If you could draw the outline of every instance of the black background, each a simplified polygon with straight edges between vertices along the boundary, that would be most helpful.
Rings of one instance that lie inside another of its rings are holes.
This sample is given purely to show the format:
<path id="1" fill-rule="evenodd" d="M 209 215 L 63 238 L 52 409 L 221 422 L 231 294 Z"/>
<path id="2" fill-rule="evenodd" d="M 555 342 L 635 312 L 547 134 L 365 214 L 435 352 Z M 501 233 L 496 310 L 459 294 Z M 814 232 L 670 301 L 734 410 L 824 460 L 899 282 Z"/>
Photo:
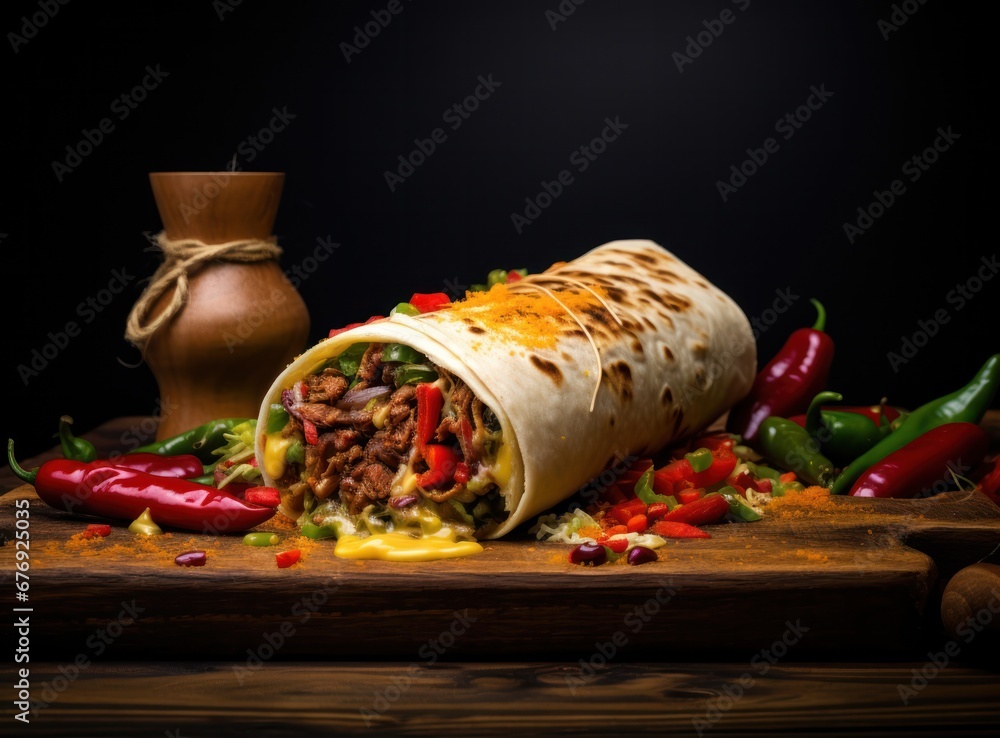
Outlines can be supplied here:
<path id="1" fill-rule="evenodd" d="M 997 254 L 991 214 L 995 193 L 993 18 L 972 3 L 927 2 L 886 39 L 877 22 L 894 13 L 890 2 L 752 1 L 744 12 L 727 0 L 680 2 L 587 0 L 553 29 L 545 14 L 559 2 L 402 2 L 403 10 L 348 63 L 341 49 L 385 2 L 243 2 L 220 17 L 220 3 L 129 3 L 108 9 L 71 1 L 15 53 L 9 37 L 2 49 L 7 196 L 0 209 L 5 307 L 3 434 L 17 439 L 19 457 L 51 447 L 59 415 L 69 412 L 82 432 L 116 416 L 150 414 L 156 408 L 157 388 L 148 366 L 128 367 L 139 355 L 124 339 L 125 318 L 159 261 L 143 234 L 161 229 L 147 177 L 151 171 L 221 170 L 236 156 L 241 169 L 288 173 L 276 229 L 286 268 L 301 263 L 323 237 L 342 245 L 299 289 L 311 312 L 313 341 L 333 327 L 384 312 L 412 292 L 444 290 L 444 279 L 475 283 L 497 267 L 539 270 L 614 239 L 651 238 L 670 249 L 732 295 L 750 317 L 762 316 L 784 289 L 800 298 L 758 339 L 761 361 L 769 359 L 793 330 L 815 319 L 809 296 L 823 301 L 837 349 L 831 385 L 853 404 L 888 400 L 910 407 L 960 387 L 997 348 L 998 280 L 990 281 L 960 310 L 947 295 Z M 499 88 L 393 193 L 383 175 L 442 123 L 443 111 L 472 93 L 479 75 L 492 75 Z M 51 167 L 111 110 L 111 102 L 142 80 L 147 64 L 170 75 L 76 168 L 59 182 Z M 534 196 L 615 116 L 629 127 L 520 235 L 510 220 Z M 137 278 L 46 366 L 25 382 L 19 370 L 110 280 L 116 268 Z M 905 179 L 906 192 L 852 244 L 842 228 L 895 179 Z M 770 136 L 780 149 L 724 203 L 715 185 Z M 727 7 L 736 20 L 681 72 L 672 58 Z M 775 131 L 775 121 L 805 103 L 813 85 L 834 93 L 788 141 Z M 906 179 L 901 166 L 933 143 L 941 126 L 960 136 L 915 183 Z M 942 308 L 949 319 L 912 359 L 894 369 L 888 357 Z M 251 162 L 239 154 L 240 144 L 269 124 L 275 107 L 296 118 Z M 38 2 L 6 3 L 0 30 L 18 34 Z"/>

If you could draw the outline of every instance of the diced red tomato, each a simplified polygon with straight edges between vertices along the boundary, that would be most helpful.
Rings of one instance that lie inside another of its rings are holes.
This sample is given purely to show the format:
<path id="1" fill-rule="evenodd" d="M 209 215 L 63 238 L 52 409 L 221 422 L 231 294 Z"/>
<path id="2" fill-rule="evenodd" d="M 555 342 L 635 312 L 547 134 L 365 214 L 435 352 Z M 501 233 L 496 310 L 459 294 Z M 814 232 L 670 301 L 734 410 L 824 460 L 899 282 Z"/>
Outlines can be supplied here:
<path id="1" fill-rule="evenodd" d="M 432 312 L 450 304 L 451 300 L 447 294 L 442 292 L 436 293 L 414 293 L 409 301 L 410 304 L 422 313 Z"/>
<path id="2" fill-rule="evenodd" d="M 247 489 L 243 494 L 243 498 L 246 502 L 274 508 L 278 507 L 281 503 L 281 499 L 279 490 L 273 487 L 263 486 L 255 486 Z"/>
<path id="3" fill-rule="evenodd" d="M 704 495 L 704 490 L 697 488 L 691 488 L 689 489 L 681 490 L 676 493 L 676 498 L 682 505 L 691 503 L 703 497 Z"/>
<path id="4" fill-rule="evenodd" d="M 83 538 L 104 537 L 110 536 L 111 531 L 111 526 L 107 524 L 89 524 L 83 533 Z"/>
<path id="5" fill-rule="evenodd" d="M 516 282 L 522 279 L 521 274 L 512 270 L 507 273 L 506 283 L 511 283 Z"/>
<path id="6" fill-rule="evenodd" d="M 640 513 L 646 513 L 647 505 L 640 499 L 634 498 L 620 503 L 611 508 L 605 515 L 621 524 L 627 524 L 631 518 Z"/>
<path id="7" fill-rule="evenodd" d="M 674 521 L 658 520 L 650 527 L 649 531 L 654 534 L 667 538 L 709 538 L 712 536 L 707 532 L 697 527 L 686 523 Z"/>
<path id="8" fill-rule="evenodd" d="M 608 547 L 615 553 L 620 554 L 625 552 L 629 544 L 629 540 L 624 537 L 619 538 L 611 538 L 606 540 L 601 544 Z"/>
<path id="9" fill-rule="evenodd" d="M 293 565 L 299 561 L 301 557 L 301 550 L 297 549 L 280 552 L 276 554 L 276 561 L 278 568 L 287 568 Z"/>
<path id="10" fill-rule="evenodd" d="M 628 532 L 642 533 L 648 528 L 648 520 L 646 514 L 637 514 L 630 519 L 626 525 Z"/>
<path id="11" fill-rule="evenodd" d="M 701 525 L 715 523 L 723 519 L 730 509 L 728 501 L 721 494 L 713 493 L 691 502 L 677 506 L 663 517 L 663 521 L 673 521 L 686 523 L 692 525 Z"/>
<path id="12" fill-rule="evenodd" d="M 666 503 L 660 502 L 654 502 L 648 506 L 646 514 L 649 521 L 659 519 L 666 515 L 669 509 Z"/>

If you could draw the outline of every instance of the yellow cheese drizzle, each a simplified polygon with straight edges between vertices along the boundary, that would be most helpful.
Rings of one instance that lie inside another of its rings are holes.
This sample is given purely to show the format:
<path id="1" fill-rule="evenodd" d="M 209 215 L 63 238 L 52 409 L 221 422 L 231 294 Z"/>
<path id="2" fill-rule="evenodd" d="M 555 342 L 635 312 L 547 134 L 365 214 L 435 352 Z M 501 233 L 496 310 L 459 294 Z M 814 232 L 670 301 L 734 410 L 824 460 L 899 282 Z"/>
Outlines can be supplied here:
<path id="1" fill-rule="evenodd" d="M 597 360 L 597 381 L 590 405 L 590 411 L 592 412 L 596 402 L 596 398 L 600 388 L 603 370 L 600 352 L 590 332 L 575 313 L 571 310 L 548 289 L 539 285 L 518 281 L 511 287 L 525 287 L 539 290 L 545 293 L 563 308 L 577 323 L 584 332 L 594 350 Z"/>
<path id="2" fill-rule="evenodd" d="M 351 559 L 371 559 L 408 562 L 427 561 L 464 556 L 482 552 L 483 548 L 477 541 L 456 541 L 453 533 L 447 536 L 437 535 L 418 538 L 405 534 L 391 532 L 371 535 L 364 538 L 352 535 L 341 536 L 337 541 L 334 553 L 337 557 Z"/>

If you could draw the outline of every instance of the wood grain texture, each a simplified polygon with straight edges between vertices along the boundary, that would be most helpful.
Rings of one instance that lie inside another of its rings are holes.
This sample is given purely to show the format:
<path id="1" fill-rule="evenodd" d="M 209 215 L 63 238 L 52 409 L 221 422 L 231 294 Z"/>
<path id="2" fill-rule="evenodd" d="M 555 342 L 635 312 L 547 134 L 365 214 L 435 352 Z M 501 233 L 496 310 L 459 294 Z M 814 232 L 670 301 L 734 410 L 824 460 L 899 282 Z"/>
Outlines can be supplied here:
<path id="1" fill-rule="evenodd" d="M 766 672 L 748 662 L 643 664 L 613 663 L 586 673 L 577 662 L 467 664 L 433 664 L 403 661 L 389 664 L 354 663 L 264 664 L 251 670 L 229 663 L 91 664 L 69 680 L 63 664 L 37 664 L 32 668 L 33 694 L 40 708 L 23 731 L 34 736 L 182 736 L 195 737 L 326 735 L 425 736 L 510 736 L 708 735 L 712 737 L 778 735 L 810 736 L 995 735 L 1000 719 L 1000 675 L 993 671 L 950 664 L 903 701 L 901 687 L 912 689 L 913 670 L 923 670 L 924 662 L 905 662 L 860 669 L 844 664 L 768 664 Z"/>
<path id="2" fill-rule="evenodd" d="M 377 660 L 413 659 L 429 647 L 438 660 L 589 658 L 599 645 L 623 640 L 622 655 L 632 661 L 748 658 L 785 637 L 795 624 L 808 629 L 787 648 L 790 659 L 831 658 L 865 661 L 923 656 L 941 643 L 940 594 L 954 573 L 993 556 L 1000 545 L 1000 509 L 982 495 L 950 493 L 914 500 L 835 498 L 824 506 L 779 506 L 758 523 L 713 525 L 711 540 L 669 541 L 656 562 L 642 566 L 579 567 L 568 563 L 566 545 L 538 543 L 522 533 L 486 545 L 484 553 L 466 558 L 415 564 L 342 560 L 333 556 L 333 543 L 301 539 L 289 525 L 267 524 L 285 538 L 279 549 L 302 547 L 304 559 L 292 569 L 278 570 L 272 549 L 242 546 L 241 536 L 203 536 L 175 531 L 139 550 L 122 522 L 108 538 L 86 546 L 72 546 L 69 539 L 90 521 L 53 510 L 40 502 L 31 487 L 23 484 L 0 500 L 0 531 L 12 538 L 15 501 L 30 500 L 33 657 L 66 663 L 82 652 L 96 659 L 201 659 L 244 660 L 272 650 L 276 659 Z M 0 586 L 13 592 L 14 546 L 0 547 Z M 174 565 L 174 555 L 196 548 L 208 550 L 209 565 L 190 569 Z M 122 423 L 84 436 L 121 445 Z M 110 628 L 118 633 L 105 644 L 99 636 Z M 136 619 L 122 615 L 134 601 Z"/>

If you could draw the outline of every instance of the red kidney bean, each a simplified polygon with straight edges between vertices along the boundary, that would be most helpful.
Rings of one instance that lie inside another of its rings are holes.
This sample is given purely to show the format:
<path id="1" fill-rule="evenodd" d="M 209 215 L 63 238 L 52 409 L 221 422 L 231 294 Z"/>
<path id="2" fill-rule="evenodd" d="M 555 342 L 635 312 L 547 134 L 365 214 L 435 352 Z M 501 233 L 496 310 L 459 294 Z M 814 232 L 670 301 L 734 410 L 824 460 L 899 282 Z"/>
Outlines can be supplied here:
<path id="1" fill-rule="evenodd" d="M 643 546 L 634 546 L 629 552 L 627 556 L 628 563 L 634 565 L 638 565 L 651 562 L 657 560 L 658 556 L 654 550 Z"/>
<path id="2" fill-rule="evenodd" d="M 572 549 L 569 555 L 569 562 L 576 564 L 583 564 L 590 563 L 594 565 L 600 565 L 606 562 L 607 557 L 607 553 L 604 546 L 592 543 L 584 543 L 578 545 Z"/>
<path id="3" fill-rule="evenodd" d="M 180 554 L 174 559 L 175 563 L 181 566 L 204 566 L 206 562 L 206 551 L 195 550 Z"/>

